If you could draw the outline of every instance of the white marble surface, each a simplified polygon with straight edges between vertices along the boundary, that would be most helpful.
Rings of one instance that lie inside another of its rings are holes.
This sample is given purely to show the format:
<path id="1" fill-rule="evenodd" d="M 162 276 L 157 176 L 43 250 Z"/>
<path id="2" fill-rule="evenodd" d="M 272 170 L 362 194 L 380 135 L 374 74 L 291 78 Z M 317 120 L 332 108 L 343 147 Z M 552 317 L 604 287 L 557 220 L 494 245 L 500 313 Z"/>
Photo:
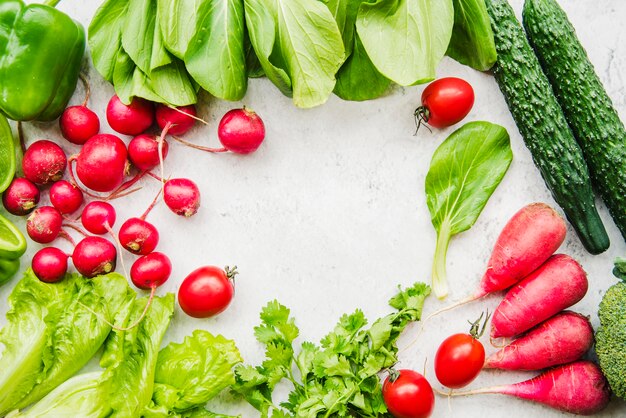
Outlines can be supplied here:
<path id="1" fill-rule="evenodd" d="M 256 154 L 243 157 L 232 155 L 205 155 L 172 143 L 166 165 L 166 176 L 185 176 L 197 181 L 202 193 L 202 206 L 197 216 L 187 220 L 173 216 L 163 204 L 157 206 L 150 218 L 161 230 L 160 250 L 170 255 L 174 263 L 173 276 L 160 290 L 175 292 L 182 278 L 199 265 L 238 265 L 236 300 L 226 312 L 210 320 L 192 320 L 178 309 L 165 339 L 178 341 L 199 327 L 235 339 L 246 361 L 257 365 L 264 353 L 251 332 L 262 306 L 274 298 L 291 308 L 301 332 L 300 340 L 318 340 L 333 327 L 340 315 L 360 307 L 371 320 L 391 311 L 386 302 L 399 284 L 407 285 L 417 280 L 429 281 L 435 236 L 425 201 L 424 182 L 432 152 L 454 128 L 414 136 L 413 109 L 417 106 L 423 86 L 396 89 L 387 97 L 363 103 L 347 103 L 333 96 L 326 105 L 310 110 L 298 110 L 265 79 L 251 81 L 246 98 L 240 103 L 229 103 L 204 97 L 199 113 L 212 124 L 195 128 L 189 136 L 192 142 L 217 145 L 216 124 L 227 109 L 244 104 L 256 110 L 266 122 L 267 140 Z M 486 120 L 504 125 L 510 132 L 515 161 L 473 228 L 453 239 L 448 252 L 450 295 L 446 304 L 463 297 L 476 287 L 498 233 L 510 216 L 525 204 L 539 200 L 555 205 L 531 160 L 493 78 L 444 58 L 437 76 L 460 76 L 475 86 L 476 104 L 466 120 Z M 619 0 L 561 0 L 622 118 L 626 121 L 626 2 Z M 615 280 L 611 274 L 613 258 L 626 255 L 626 245 L 601 202 L 600 210 L 612 240 L 611 249 L 596 257 L 585 252 L 571 229 L 561 251 L 578 258 L 590 276 L 590 292 L 574 309 L 591 316 L 594 327 L 598 323 L 596 312 L 602 294 Z M 486 308 L 494 309 L 501 296 L 496 295 L 431 320 L 419 342 L 402 353 L 400 366 L 425 371 L 434 386 L 438 386 L 431 368 L 437 346 L 447 335 L 467 330 L 467 321 Z M 555 417 L 567 415 L 530 403 L 493 394 L 466 398 L 437 398 L 434 417 Z M 143 190 L 117 204 L 119 220 L 142 213 L 156 190 L 156 184 L 147 182 Z M 111 132 L 104 119 L 105 104 L 114 91 L 90 66 L 93 95 L 90 105 L 104 121 L 102 132 Z M 100 1 L 63 0 L 58 7 L 87 25 Z M 483 372 L 471 387 L 516 382 L 530 377 L 533 373 L 488 372 Z M 60 138 L 56 124 L 26 124 L 28 139 L 47 138 L 57 139 L 68 152 L 76 151 Z M 259 415 L 244 403 L 232 404 L 227 396 L 211 404 L 212 409 L 253 417 Z M 626 404 L 615 400 L 599 417 L 626 416 Z M 14 282 L 0 289 L 0 324 L 4 323 L 5 302 Z M 425 305 L 426 314 L 444 305 L 432 296 Z M 404 347 L 418 332 L 414 325 L 399 344 Z M 522 0 L 510 0 L 520 16 Z M 40 247 L 31 243 L 25 260 Z M 79 88 L 73 102 L 82 101 L 82 92 Z M 133 258 L 124 256 L 129 266 Z"/>

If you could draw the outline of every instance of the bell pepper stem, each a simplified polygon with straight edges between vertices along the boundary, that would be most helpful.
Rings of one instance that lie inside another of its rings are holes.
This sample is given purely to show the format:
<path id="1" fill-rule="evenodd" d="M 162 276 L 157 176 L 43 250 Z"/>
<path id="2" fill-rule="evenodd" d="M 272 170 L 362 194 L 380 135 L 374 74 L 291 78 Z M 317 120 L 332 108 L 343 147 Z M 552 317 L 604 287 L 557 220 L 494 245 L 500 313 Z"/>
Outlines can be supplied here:
<path id="1" fill-rule="evenodd" d="M 56 7 L 60 0 L 47 0 L 42 4 L 52 7 Z"/>

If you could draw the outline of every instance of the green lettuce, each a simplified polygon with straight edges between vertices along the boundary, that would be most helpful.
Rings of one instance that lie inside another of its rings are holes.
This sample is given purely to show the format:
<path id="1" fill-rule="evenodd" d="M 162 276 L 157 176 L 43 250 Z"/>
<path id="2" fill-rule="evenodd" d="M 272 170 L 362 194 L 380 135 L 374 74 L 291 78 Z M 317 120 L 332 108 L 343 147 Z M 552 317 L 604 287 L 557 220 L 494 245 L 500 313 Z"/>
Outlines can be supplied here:
<path id="1" fill-rule="evenodd" d="M 0 359 L 0 417 L 13 409 L 22 408 L 40 399 L 75 373 L 89 361 L 104 342 L 112 328 L 107 324 L 117 321 L 116 313 L 135 295 L 123 277 L 114 273 L 87 280 L 78 275 L 67 275 L 63 281 L 53 284 L 40 282 L 29 268 L 8 298 L 10 308 L 7 314 L 7 322 L 0 332 L 0 345 L 4 346 Z"/>
<path id="2" fill-rule="evenodd" d="M 79 416 L 83 418 L 118 417 L 140 417 L 144 408 L 149 404 L 153 391 L 154 374 L 160 345 L 173 313 L 174 305 L 174 297 L 172 293 L 162 297 L 155 297 L 144 318 L 139 321 L 148 301 L 147 297 L 131 301 L 122 308 L 116 325 L 120 328 L 111 333 L 105 344 L 104 352 L 100 363 L 104 370 L 92 373 L 78 375 L 68 380 L 29 409 L 14 416 L 32 418 L 44 416 Z"/>
<path id="3" fill-rule="evenodd" d="M 454 0 L 454 25 L 451 39 L 446 54 L 461 63 L 480 71 L 487 71 L 495 64 L 497 56 L 495 46 L 494 37 L 486 7 L 484 0 Z"/>

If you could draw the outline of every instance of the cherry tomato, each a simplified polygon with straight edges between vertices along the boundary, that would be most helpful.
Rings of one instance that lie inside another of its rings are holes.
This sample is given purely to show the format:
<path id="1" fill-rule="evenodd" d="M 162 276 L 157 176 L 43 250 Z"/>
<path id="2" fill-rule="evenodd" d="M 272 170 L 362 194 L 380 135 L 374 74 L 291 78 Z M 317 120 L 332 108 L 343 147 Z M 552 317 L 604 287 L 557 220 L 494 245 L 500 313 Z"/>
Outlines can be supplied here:
<path id="1" fill-rule="evenodd" d="M 434 395 L 430 384 L 421 374 L 411 370 L 404 369 L 397 371 L 392 371 L 383 384 L 382 390 L 383 398 L 389 412 L 396 418 L 426 418 L 430 416 L 434 408 Z"/>
<path id="2" fill-rule="evenodd" d="M 227 266 L 225 270 L 215 266 L 205 266 L 195 270 L 186 277 L 181 284 L 178 293 L 178 298 L 179 304 L 183 311 L 190 316 L 197 318 L 206 318 L 219 314 L 227 308 L 231 301 L 234 295 L 234 288 L 232 279 L 236 273 L 235 268 L 229 269 Z"/>
<path id="3" fill-rule="evenodd" d="M 444 340 L 437 351 L 435 358 L 434 367 L 436 376 L 440 383 L 448 388 L 455 389 L 463 387 L 467 385 L 475 379 L 481 370 L 485 360 L 485 351 L 481 342 L 471 335 L 459 333 L 451 336 Z"/>
<path id="4" fill-rule="evenodd" d="M 439 128 L 447 127 L 455 124 L 461 121 L 470 111 L 474 103 L 474 93 L 473 89 L 469 83 L 462 79 L 453 77 L 448 77 L 436 80 L 427 86 L 423 92 L 421 98 L 422 105 L 415 112 L 415 116 L 419 122 L 425 122 L 432 127 Z"/>

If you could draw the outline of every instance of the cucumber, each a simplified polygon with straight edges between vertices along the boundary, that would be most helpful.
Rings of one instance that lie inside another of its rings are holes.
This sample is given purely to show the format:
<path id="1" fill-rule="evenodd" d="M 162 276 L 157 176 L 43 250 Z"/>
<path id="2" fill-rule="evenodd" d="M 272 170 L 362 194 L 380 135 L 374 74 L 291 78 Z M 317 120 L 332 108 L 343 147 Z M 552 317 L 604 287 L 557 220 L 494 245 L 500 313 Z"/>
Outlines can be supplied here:
<path id="1" fill-rule="evenodd" d="M 525 0 L 523 12 L 523 23 L 532 46 L 562 108 L 576 139 L 581 147 L 591 175 L 592 183 L 606 204 L 610 214 L 626 240 L 626 131 L 622 122 L 576 35 L 573 27 L 561 7 L 553 0 Z"/>
<path id="2" fill-rule="evenodd" d="M 584 160 L 581 148 L 576 141 L 567 123 L 563 113 L 518 20 L 507 0 L 486 0 L 487 11 L 490 17 L 496 45 L 497 61 L 493 69 L 493 73 L 527 147 L 530 151 L 535 164 L 538 168 L 555 201 L 560 205 L 569 221 L 573 226 L 585 248 L 592 254 L 601 253 L 609 247 L 609 239 L 596 207 L 588 169 Z"/>

